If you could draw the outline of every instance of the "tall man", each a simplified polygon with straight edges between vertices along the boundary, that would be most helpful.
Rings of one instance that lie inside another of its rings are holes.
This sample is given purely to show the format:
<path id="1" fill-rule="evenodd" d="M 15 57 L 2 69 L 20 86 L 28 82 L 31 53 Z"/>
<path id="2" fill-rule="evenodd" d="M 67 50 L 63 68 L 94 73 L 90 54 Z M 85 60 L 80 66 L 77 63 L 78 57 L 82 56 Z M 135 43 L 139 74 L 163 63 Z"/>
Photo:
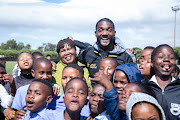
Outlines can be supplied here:
<path id="1" fill-rule="evenodd" d="M 107 18 L 102 18 L 104 19 L 101 19 L 97 22 L 96 27 L 95 35 L 97 38 L 97 40 L 94 46 L 90 46 L 81 54 L 79 54 L 78 58 L 82 63 L 86 64 L 87 67 L 90 73 L 90 77 L 93 77 L 96 72 L 98 72 L 99 68 L 100 61 L 105 58 L 108 57 L 115 58 L 118 63 L 119 64 L 123 64 L 131 62 L 133 62 L 133 60 L 129 53 L 127 51 L 123 43 L 116 37 L 115 36 L 116 33 L 114 24 L 111 20 Z"/>

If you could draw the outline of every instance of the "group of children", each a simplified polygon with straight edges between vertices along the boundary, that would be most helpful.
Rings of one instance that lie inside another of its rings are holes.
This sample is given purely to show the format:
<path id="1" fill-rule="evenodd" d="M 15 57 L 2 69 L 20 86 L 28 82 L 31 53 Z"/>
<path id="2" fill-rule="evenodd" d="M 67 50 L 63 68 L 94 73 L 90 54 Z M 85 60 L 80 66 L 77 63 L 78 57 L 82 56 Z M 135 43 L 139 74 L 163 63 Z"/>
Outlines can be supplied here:
<path id="1" fill-rule="evenodd" d="M 179 77 L 173 77 L 174 73 L 172 72 L 175 67 L 175 55 L 173 49 L 169 45 L 163 44 L 155 48 L 151 47 L 147 47 L 142 51 L 139 63 L 139 69 L 136 63 L 128 63 L 120 65 L 112 58 L 103 58 L 99 65 L 99 71 L 92 77 L 87 78 L 87 70 L 83 65 L 79 63 L 76 57 L 76 50 L 73 41 L 65 39 L 60 41 L 57 46 L 57 51 L 60 57 L 60 61 L 56 65 L 56 70 L 53 74 L 53 68 L 54 62 L 44 57 L 41 53 L 37 52 L 32 54 L 25 52 L 21 53 L 18 57 L 18 65 L 21 70 L 21 74 L 14 78 L 10 75 L 6 74 L 5 65 L 0 63 L 0 88 L 3 88 L 0 94 L 1 106 L 1 110 L 7 120 L 13 119 L 17 120 L 21 119 L 26 120 L 73 120 L 118 120 L 176 120 L 180 120 L 180 97 L 180 82 Z M 91 86 L 91 81 L 97 83 L 93 86 Z M 5 89 L 10 88 L 9 94 Z M 6 94 L 2 94 L 4 90 Z"/>

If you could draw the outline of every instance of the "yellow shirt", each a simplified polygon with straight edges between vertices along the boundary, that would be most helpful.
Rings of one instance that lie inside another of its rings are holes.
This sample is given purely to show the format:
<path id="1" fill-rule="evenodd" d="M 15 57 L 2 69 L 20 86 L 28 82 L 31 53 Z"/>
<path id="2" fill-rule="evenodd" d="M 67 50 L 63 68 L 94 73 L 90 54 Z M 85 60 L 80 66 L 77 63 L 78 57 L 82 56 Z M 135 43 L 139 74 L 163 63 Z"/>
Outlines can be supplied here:
<path id="1" fill-rule="evenodd" d="M 53 74 L 53 77 L 52 82 L 57 84 L 61 87 L 62 95 L 64 93 L 63 88 L 61 83 L 62 73 L 63 70 L 66 65 L 67 67 L 67 64 L 65 64 L 61 61 L 59 61 L 56 65 L 56 73 Z M 92 90 L 91 81 L 89 79 L 89 72 L 87 68 L 86 68 L 84 64 L 83 64 L 78 61 L 77 64 L 82 67 L 83 67 L 84 72 L 84 76 L 88 85 L 88 87 L 89 85 L 91 90 Z"/>

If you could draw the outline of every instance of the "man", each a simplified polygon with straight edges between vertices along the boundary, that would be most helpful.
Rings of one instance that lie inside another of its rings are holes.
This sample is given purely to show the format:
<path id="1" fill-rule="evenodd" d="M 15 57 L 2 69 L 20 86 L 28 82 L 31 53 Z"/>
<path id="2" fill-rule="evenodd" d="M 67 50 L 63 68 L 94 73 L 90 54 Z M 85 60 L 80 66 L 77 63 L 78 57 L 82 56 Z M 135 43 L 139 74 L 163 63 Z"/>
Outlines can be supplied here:
<path id="1" fill-rule="evenodd" d="M 90 77 L 93 77 L 96 72 L 98 72 L 99 68 L 100 61 L 105 58 L 108 57 L 109 57 L 113 58 L 117 60 L 118 64 L 123 64 L 131 62 L 133 62 L 133 60 L 129 53 L 127 51 L 123 43 L 117 38 L 115 36 L 116 33 L 114 24 L 111 20 L 107 18 L 102 18 L 104 19 L 101 19 L 97 22 L 96 27 L 95 35 L 97 38 L 97 42 L 93 45 L 95 46 L 90 46 L 85 49 L 82 54 L 79 54 L 78 58 L 82 63 L 86 64 L 87 67 L 90 73 Z"/>

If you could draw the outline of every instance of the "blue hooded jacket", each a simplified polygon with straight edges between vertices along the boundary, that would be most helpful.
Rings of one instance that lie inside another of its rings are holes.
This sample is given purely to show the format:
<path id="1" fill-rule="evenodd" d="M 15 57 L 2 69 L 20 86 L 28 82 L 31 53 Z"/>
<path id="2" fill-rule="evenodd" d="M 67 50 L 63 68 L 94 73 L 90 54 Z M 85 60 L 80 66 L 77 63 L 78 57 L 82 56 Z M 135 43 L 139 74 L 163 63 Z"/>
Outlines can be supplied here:
<path id="1" fill-rule="evenodd" d="M 123 64 L 116 67 L 113 73 L 112 81 L 114 84 L 114 80 L 116 71 L 120 70 L 124 72 L 127 76 L 129 80 L 129 83 L 136 81 L 141 81 L 142 78 L 141 73 L 138 69 L 137 64 L 133 63 L 125 63 L 127 64 Z"/>
<path id="2" fill-rule="evenodd" d="M 104 102 L 106 109 L 108 112 L 112 120 L 127 120 L 126 113 L 123 111 L 119 110 L 118 102 L 119 100 L 117 91 L 115 87 L 113 87 L 113 89 L 107 92 L 106 90 L 103 95 L 104 99 Z M 140 71 L 138 69 L 137 65 L 134 63 L 125 63 L 127 64 L 123 64 L 116 67 L 113 73 L 113 77 L 112 77 L 111 81 L 114 82 L 114 79 L 116 71 L 120 70 L 124 72 L 127 76 L 129 80 L 129 83 L 136 81 L 141 81 L 142 76 L 141 75 Z"/>

